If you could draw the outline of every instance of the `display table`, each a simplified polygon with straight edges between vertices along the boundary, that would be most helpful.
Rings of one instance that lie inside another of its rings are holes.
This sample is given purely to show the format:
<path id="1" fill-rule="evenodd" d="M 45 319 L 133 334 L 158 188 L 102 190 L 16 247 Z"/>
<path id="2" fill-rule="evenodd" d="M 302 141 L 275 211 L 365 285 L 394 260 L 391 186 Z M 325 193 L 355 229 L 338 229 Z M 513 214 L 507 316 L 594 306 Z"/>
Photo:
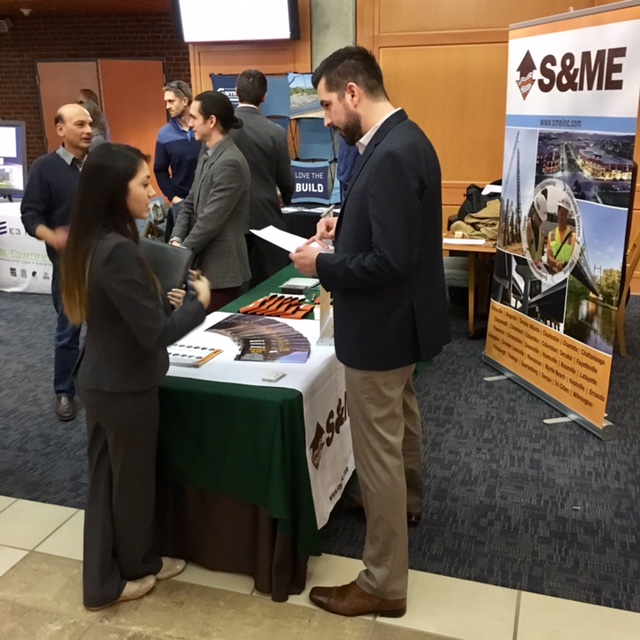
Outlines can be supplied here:
<path id="1" fill-rule="evenodd" d="M 283 208 L 283 213 L 287 231 L 306 239 L 312 237 L 316 232 L 316 227 L 322 213 L 327 207 L 312 207 L 308 208 L 292 206 Z"/>
<path id="2" fill-rule="evenodd" d="M 235 363 L 235 369 L 217 358 L 201 367 L 196 375 L 210 380 L 184 377 L 189 372 L 172 370 L 160 386 L 161 418 L 159 445 L 159 539 L 162 552 L 177 555 L 211 569 L 253 574 L 257 590 L 272 594 L 273 600 L 285 600 L 290 593 L 300 593 L 305 587 L 307 556 L 321 554 L 318 520 L 323 524 L 328 515 L 319 504 L 331 509 L 353 469 L 349 425 L 336 429 L 336 417 L 345 398 L 336 371 L 335 355 L 321 357 L 321 348 L 311 344 L 312 356 L 304 365 L 269 363 Z M 232 380 L 238 367 L 245 365 L 285 371 L 292 367 L 305 367 L 308 379 L 318 383 L 313 392 L 286 388 L 287 377 L 271 387 L 222 381 L 226 365 Z M 230 313 L 269 293 L 275 292 L 287 278 L 300 275 L 292 265 L 223 309 Z M 317 420 L 309 417 L 309 406 L 315 407 Z M 331 475 L 327 472 L 332 456 L 335 463 Z M 336 477 L 335 468 L 343 471 Z"/>
<path id="3" fill-rule="evenodd" d="M 19 202 L 8 202 L 0 201 L 0 290 L 10 292 L 41 293 L 51 294 L 52 265 L 46 253 L 45 243 L 28 235 L 22 225 Z"/>
<path id="4" fill-rule="evenodd" d="M 488 284 L 491 272 L 491 261 L 496 252 L 496 242 L 488 240 L 483 244 L 451 244 L 453 236 L 450 232 L 443 235 L 443 249 L 450 251 L 465 252 L 468 256 L 467 268 L 468 274 L 468 334 L 470 338 L 484 337 L 484 332 L 475 328 L 476 291 L 476 284 L 478 284 L 481 310 L 487 310 L 490 291 Z"/>

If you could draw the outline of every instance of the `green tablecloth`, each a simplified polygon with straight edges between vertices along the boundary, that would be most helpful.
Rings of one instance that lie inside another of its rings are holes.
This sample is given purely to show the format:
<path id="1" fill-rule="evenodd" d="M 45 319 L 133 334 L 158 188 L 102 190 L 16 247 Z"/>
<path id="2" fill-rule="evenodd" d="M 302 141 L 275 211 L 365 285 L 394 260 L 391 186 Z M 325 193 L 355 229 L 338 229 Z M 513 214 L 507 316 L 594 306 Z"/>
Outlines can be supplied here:
<path id="1" fill-rule="evenodd" d="M 294 539 L 300 552 L 310 555 L 319 555 L 321 551 L 307 466 L 302 393 L 292 389 L 231 384 L 167 377 L 160 386 L 161 419 L 159 443 L 160 452 L 172 476 L 182 484 L 230 496 L 265 508 L 277 522 L 278 530 Z M 266 294 L 279 290 L 278 286 L 291 277 L 300 276 L 299 272 L 291 265 L 221 310 L 233 312 Z"/>

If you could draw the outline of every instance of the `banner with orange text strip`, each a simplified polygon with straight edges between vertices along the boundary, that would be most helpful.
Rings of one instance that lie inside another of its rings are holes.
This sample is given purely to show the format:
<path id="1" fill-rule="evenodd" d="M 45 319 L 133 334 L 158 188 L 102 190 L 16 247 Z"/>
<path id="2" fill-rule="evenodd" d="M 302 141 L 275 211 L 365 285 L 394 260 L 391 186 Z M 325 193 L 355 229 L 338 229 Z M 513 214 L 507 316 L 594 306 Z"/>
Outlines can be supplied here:
<path id="1" fill-rule="evenodd" d="M 493 281 L 485 360 L 603 439 L 615 437 L 615 428 L 605 419 L 618 305 L 626 302 L 619 300 L 633 197 L 634 154 L 640 86 L 640 0 L 633 0 L 511 26 L 509 43 L 507 105 L 500 225 Z"/>

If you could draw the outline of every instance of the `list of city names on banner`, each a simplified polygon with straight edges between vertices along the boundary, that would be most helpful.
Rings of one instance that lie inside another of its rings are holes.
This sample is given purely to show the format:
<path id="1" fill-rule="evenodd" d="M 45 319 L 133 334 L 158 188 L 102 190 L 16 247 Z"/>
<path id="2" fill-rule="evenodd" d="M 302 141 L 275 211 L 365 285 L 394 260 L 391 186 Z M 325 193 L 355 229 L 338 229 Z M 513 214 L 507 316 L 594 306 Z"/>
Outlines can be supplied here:
<path id="1" fill-rule="evenodd" d="M 607 396 L 601 391 L 607 387 L 610 376 L 612 358 L 568 336 L 562 334 L 505 306 L 492 301 L 492 305 L 488 328 L 486 354 L 514 373 L 585 417 L 595 424 L 602 424 L 605 416 Z"/>

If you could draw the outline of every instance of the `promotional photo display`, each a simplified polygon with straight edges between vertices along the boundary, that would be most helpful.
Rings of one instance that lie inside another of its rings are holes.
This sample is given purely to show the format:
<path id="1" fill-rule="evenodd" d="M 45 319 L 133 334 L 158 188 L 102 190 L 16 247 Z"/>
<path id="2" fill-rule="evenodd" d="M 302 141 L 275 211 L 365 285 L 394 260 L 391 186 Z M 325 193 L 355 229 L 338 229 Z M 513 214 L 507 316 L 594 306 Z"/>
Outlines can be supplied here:
<path id="1" fill-rule="evenodd" d="M 603 8 L 570 13 L 512 27 L 509 43 L 507 106 L 500 227 L 492 288 L 490 317 L 484 359 L 599 436 L 609 440 L 615 432 L 605 418 L 618 305 L 626 302 L 619 300 L 633 200 L 634 151 L 640 83 L 640 3 L 626 2 Z"/>

